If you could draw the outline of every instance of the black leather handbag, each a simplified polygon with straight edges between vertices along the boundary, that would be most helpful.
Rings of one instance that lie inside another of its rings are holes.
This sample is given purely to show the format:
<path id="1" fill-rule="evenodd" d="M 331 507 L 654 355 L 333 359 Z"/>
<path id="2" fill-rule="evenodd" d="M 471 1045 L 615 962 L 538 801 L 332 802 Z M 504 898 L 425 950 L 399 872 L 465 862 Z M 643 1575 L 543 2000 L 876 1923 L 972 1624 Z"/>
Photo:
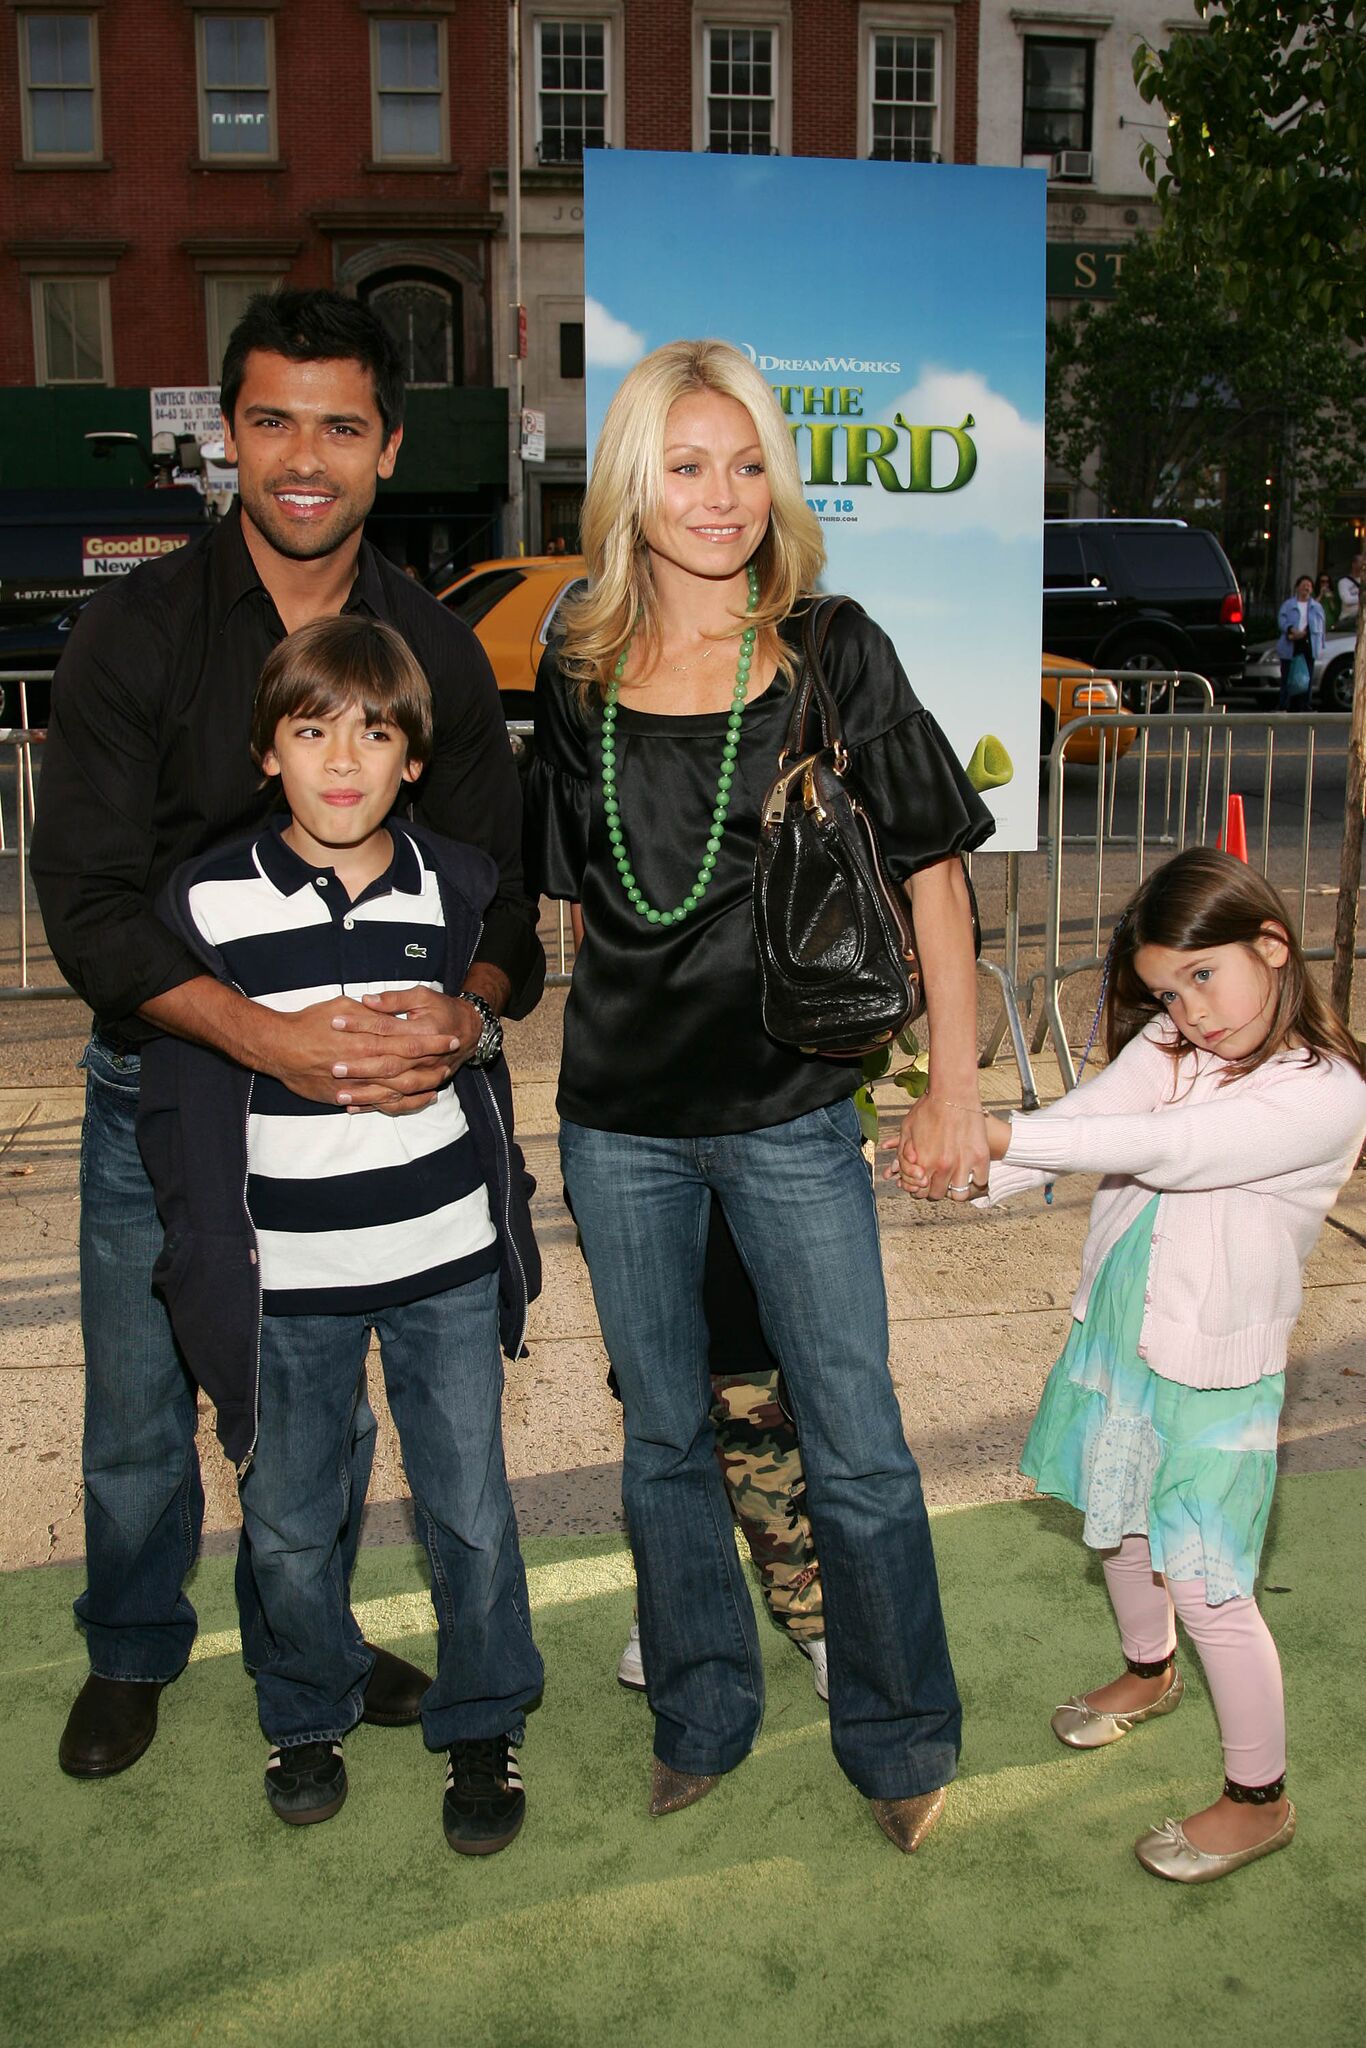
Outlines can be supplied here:
<path id="1" fill-rule="evenodd" d="M 924 992 L 909 899 L 883 868 L 874 825 L 847 780 L 848 760 L 835 698 L 824 673 L 823 650 L 833 616 L 850 598 L 831 596 L 814 601 L 803 620 L 803 656 L 777 776 L 764 801 L 754 883 L 753 912 L 761 975 L 763 1023 L 778 1042 L 834 1058 L 859 1058 L 887 1043 L 924 1010 Z M 819 715 L 821 746 L 810 752 L 805 731 L 813 702 Z"/>

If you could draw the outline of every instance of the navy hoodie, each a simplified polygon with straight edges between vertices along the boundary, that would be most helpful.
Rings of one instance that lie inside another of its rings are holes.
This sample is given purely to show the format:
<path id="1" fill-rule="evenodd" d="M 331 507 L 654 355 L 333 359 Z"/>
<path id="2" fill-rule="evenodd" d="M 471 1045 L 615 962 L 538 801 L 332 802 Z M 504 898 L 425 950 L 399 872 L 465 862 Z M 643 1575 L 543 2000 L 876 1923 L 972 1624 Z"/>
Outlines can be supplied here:
<path id="1" fill-rule="evenodd" d="M 247 1129 L 253 1074 L 218 1052 L 172 1036 L 158 1036 L 143 1048 L 137 1128 L 139 1147 L 154 1188 L 165 1237 L 152 1282 L 166 1302 L 175 1336 L 197 1381 L 216 1404 L 218 1438 L 241 1475 L 251 1462 L 256 1440 L 261 1294 L 255 1235 L 246 1207 Z M 486 1182 L 500 1249 L 499 1323 L 502 1345 L 509 1358 L 521 1355 L 529 1304 L 540 1293 L 540 1263 L 528 1207 L 534 1184 L 514 1139 L 512 1091 L 506 1063 L 501 1056 L 484 1069 L 461 1066 L 454 1081 Z M 420 848 L 438 877 L 446 931 L 445 993 L 458 994 L 480 937 L 482 914 L 495 893 L 498 873 L 490 857 L 405 820 L 394 821 Z M 189 912 L 189 891 L 204 868 L 235 847 L 217 847 L 175 871 L 157 913 L 220 980 L 229 980 L 220 954 L 203 937 Z M 245 848 L 260 834 L 234 843 Z"/>

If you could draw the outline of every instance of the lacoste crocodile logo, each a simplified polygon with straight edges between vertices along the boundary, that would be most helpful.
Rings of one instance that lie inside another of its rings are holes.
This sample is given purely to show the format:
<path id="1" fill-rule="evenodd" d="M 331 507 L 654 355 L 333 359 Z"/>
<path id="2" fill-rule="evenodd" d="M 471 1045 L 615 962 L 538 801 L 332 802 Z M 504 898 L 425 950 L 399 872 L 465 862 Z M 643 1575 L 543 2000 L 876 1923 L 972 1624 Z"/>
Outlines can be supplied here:
<path id="1" fill-rule="evenodd" d="M 405 948 L 405 957 L 414 959 L 427 960 L 427 948 L 415 942 L 409 942 Z"/>

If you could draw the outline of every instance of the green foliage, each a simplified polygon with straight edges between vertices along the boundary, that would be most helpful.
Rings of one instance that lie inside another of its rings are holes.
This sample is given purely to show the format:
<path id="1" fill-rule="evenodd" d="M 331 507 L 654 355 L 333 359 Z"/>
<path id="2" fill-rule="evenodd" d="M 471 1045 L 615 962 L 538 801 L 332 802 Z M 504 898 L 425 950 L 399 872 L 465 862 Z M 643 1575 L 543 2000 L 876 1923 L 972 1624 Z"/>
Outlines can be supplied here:
<path id="1" fill-rule="evenodd" d="M 1195 0 L 1206 28 L 1177 33 L 1162 51 L 1140 46 L 1133 63 L 1143 99 L 1163 107 L 1170 121 L 1165 148 L 1149 143 L 1141 152 L 1166 222 L 1190 265 L 1215 271 L 1228 303 L 1264 319 L 1275 305 L 1278 325 L 1327 321 L 1361 342 L 1366 332 L 1366 0 Z"/>
<path id="2" fill-rule="evenodd" d="M 1050 456 L 1077 477 L 1095 450 L 1101 496 L 1116 515 L 1178 517 L 1219 527 L 1236 560 L 1260 549 L 1265 474 L 1275 472 L 1278 490 L 1289 480 L 1301 518 L 1323 525 L 1337 496 L 1354 486 L 1366 465 L 1366 381 L 1341 329 L 1272 297 L 1241 312 L 1230 304 L 1214 267 L 1194 268 L 1175 232 L 1168 228 L 1129 251 L 1114 299 L 1104 308 L 1085 304 L 1050 327 L 1047 435 Z"/>
<path id="3" fill-rule="evenodd" d="M 879 1118 L 872 1087 L 877 1081 L 888 1078 L 914 1100 L 926 1092 L 929 1084 L 928 1053 L 922 1049 L 914 1031 L 908 1028 L 896 1035 L 895 1048 L 908 1056 L 908 1064 L 895 1072 L 890 1072 L 895 1051 L 892 1045 L 885 1046 L 866 1056 L 862 1062 L 863 1081 L 853 1097 L 865 1142 L 876 1143 L 879 1132 Z"/>

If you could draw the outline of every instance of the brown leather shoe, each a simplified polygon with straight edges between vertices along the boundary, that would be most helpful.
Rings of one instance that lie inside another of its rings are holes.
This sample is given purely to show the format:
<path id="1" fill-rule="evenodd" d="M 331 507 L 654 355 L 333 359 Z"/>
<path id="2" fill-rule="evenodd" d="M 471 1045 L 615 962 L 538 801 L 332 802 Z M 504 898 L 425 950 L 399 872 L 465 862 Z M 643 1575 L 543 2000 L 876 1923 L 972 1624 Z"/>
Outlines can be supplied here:
<path id="1" fill-rule="evenodd" d="M 428 1674 L 379 1646 L 367 1645 L 374 1653 L 375 1661 L 364 1691 L 363 1721 L 368 1724 L 389 1727 L 412 1725 L 420 1721 L 422 1701 L 432 1682 Z"/>
<path id="2" fill-rule="evenodd" d="M 875 1819 L 884 1833 L 904 1853 L 912 1853 L 917 1850 L 940 1818 L 946 1802 L 946 1790 L 942 1787 L 924 1795 L 893 1800 L 873 1799 L 869 1802 Z"/>
<path id="3" fill-rule="evenodd" d="M 718 1775 L 695 1775 L 676 1771 L 656 1757 L 652 1759 L 652 1776 L 649 1809 L 651 1817 L 662 1817 L 698 1802 L 720 1781 Z"/>
<path id="4" fill-rule="evenodd" d="M 99 1778 L 114 1775 L 135 1763 L 149 1747 L 156 1733 L 161 1683 L 112 1680 L 91 1673 L 71 1708 L 59 1745 L 58 1758 L 62 1771 L 76 1778 Z"/>

